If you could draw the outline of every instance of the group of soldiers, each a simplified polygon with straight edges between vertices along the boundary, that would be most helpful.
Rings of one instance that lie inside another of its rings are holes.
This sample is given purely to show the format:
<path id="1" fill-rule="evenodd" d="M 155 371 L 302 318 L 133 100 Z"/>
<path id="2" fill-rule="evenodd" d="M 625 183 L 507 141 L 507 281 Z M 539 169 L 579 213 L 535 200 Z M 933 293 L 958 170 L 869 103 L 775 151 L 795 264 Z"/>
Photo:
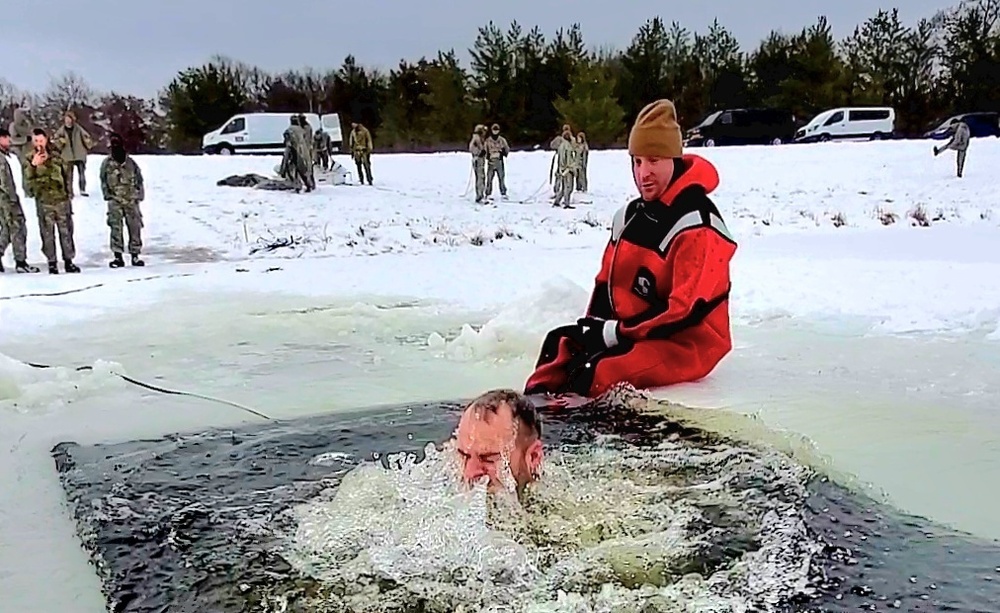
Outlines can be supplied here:
<path id="1" fill-rule="evenodd" d="M 26 220 L 9 159 L 15 158 L 21 167 L 22 185 L 25 197 L 34 199 L 43 253 L 47 260 L 49 274 L 59 274 L 57 255 L 61 255 L 65 273 L 79 273 L 80 269 L 74 262 L 76 255 L 73 216 L 73 175 L 76 170 L 81 197 L 87 196 L 85 171 L 87 155 L 95 143 L 89 133 L 77 123 L 75 114 L 70 110 L 64 115 L 63 124 L 50 138 L 47 131 L 33 122 L 24 108 L 14 110 L 14 120 L 8 129 L 0 128 L 0 272 L 4 272 L 2 261 L 8 247 L 12 247 L 16 273 L 38 273 L 40 268 L 28 264 Z M 101 190 L 107 205 L 107 223 L 110 229 L 110 247 L 114 255 L 109 267 L 120 268 L 125 265 L 123 254 L 126 250 L 122 225 L 126 225 L 129 235 L 128 250 L 133 266 L 145 266 L 140 257 L 142 247 L 141 232 L 143 222 L 139 206 L 144 198 L 144 180 L 138 165 L 126 152 L 122 138 L 112 133 L 109 140 L 111 154 L 100 165 Z"/>
<path id="2" fill-rule="evenodd" d="M 574 188 L 581 192 L 587 192 L 587 165 L 589 157 L 589 148 L 584 131 L 574 136 L 568 123 L 549 146 L 556 152 L 553 161 L 554 168 L 550 168 L 549 182 L 553 184 L 553 207 L 572 208 L 570 200 Z M 472 158 L 472 169 L 475 176 L 476 203 L 481 203 L 490 198 L 493 192 L 494 178 L 498 181 L 501 198 L 507 200 L 507 187 L 505 181 L 505 158 L 511 153 L 508 141 L 501 134 L 500 126 L 494 122 L 488 133 L 485 124 L 475 126 L 469 145 L 469 151 Z"/>
<path id="3" fill-rule="evenodd" d="M 282 178 L 292 183 L 298 191 L 310 192 L 316 189 L 315 167 L 319 167 L 322 171 L 329 171 L 333 162 L 333 143 L 329 133 L 322 129 L 315 132 L 303 113 L 290 117 L 290 124 L 284 133 L 284 152 L 278 173 Z M 361 123 L 353 123 L 350 135 L 350 148 L 358 170 L 358 180 L 372 185 L 371 165 L 372 139 L 370 132 Z"/>

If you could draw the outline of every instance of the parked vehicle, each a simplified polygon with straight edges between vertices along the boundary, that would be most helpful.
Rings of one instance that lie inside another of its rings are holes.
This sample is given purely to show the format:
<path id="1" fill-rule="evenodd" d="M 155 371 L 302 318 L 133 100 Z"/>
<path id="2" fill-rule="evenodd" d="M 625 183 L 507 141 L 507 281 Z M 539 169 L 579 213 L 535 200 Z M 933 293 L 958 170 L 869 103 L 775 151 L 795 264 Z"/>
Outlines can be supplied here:
<path id="1" fill-rule="evenodd" d="M 341 122 L 339 114 L 335 113 L 321 115 L 321 128 L 330 135 L 334 151 L 340 151 L 343 145 L 343 136 Z"/>
<path id="2" fill-rule="evenodd" d="M 779 144 L 791 142 L 794 138 L 796 130 L 796 119 L 790 111 L 763 108 L 752 109 L 728 109 L 715 112 L 709 115 L 698 125 L 688 130 L 686 137 L 686 146 L 704 146 L 708 147 L 730 145 L 765 144 Z"/>
<path id="3" fill-rule="evenodd" d="M 974 112 L 952 116 L 924 134 L 924 138 L 928 138 L 936 140 L 945 140 L 950 139 L 955 125 L 960 121 L 964 121 L 969 125 L 971 137 L 1000 137 L 1000 112 Z"/>
<path id="4" fill-rule="evenodd" d="M 281 154 L 284 150 L 284 133 L 290 124 L 290 118 L 299 113 L 273 113 L 261 112 L 234 115 L 220 127 L 204 135 L 202 145 L 203 152 L 207 154 Z M 328 131 L 335 146 L 339 149 L 343 139 L 341 132 L 339 116 L 335 113 L 322 116 L 314 113 L 304 113 L 305 118 L 315 132 L 323 128 Z"/>
<path id="5" fill-rule="evenodd" d="M 890 107 L 844 107 L 825 110 L 819 114 L 796 132 L 795 142 L 809 142 L 837 140 L 877 140 L 894 137 L 896 112 Z"/>

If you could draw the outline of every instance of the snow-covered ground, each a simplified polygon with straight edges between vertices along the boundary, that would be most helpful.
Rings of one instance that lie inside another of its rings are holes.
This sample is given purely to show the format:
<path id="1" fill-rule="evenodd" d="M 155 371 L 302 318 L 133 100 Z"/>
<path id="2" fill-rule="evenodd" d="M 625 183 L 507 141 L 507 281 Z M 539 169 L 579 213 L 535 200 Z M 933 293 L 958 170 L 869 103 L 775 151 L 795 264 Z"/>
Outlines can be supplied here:
<path id="1" fill-rule="evenodd" d="M 65 514 L 47 450 L 60 440 L 119 440 L 253 419 L 229 406 L 160 396 L 128 386 L 107 371 L 239 402 L 281 417 L 396 401 L 459 397 L 499 385 L 522 386 L 545 330 L 575 317 L 584 308 L 613 212 L 634 194 L 625 152 L 592 152 L 589 192 L 575 210 L 554 209 L 547 203 L 549 152 L 513 154 L 506 165 L 511 200 L 479 207 L 468 194 L 468 157 L 460 154 L 374 156 L 375 186 L 330 186 L 302 195 L 215 186 L 227 174 L 270 173 L 278 160 L 264 157 L 138 157 L 147 181 L 145 269 L 109 270 L 105 210 L 98 188 L 99 156 L 88 162 L 91 196 L 73 201 L 81 275 L 0 275 L 0 538 L 0 593 L 24 610 L 99 610 L 100 602 Z M 713 196 L 741 245 L 734 266 L 733 312 L 737 349 L 708 380 L 661 392 L 677 401 L 759 415 L 767 424 L 809 438 L 836 468 L 882 488 L 898 506 L 984 535 L 1000 537 L 995 484 L 1000 477 L 1000 402 L 1000 253 L 1000 203 L 994 178 L 1000 163 L 1000 140 L 976 139 L 970 151 L 964 180 L 954 178 L 954 156 L 932 157 L 929 142 L 883 142 L 698 150 L 718 165 L 723 184 Z M 16 360 L 67 366 L 94 365 L 95 373 L 30 369 Z M 42 264 L 31 202 L 26 201 L 32 261 Z"/>

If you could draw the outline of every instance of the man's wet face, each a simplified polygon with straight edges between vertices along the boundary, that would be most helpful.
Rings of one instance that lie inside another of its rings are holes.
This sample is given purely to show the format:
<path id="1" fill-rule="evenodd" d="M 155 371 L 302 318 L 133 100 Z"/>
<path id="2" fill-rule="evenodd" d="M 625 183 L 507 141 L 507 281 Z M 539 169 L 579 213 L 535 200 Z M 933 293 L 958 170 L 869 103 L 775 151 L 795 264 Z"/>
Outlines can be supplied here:
<path id="1" fill-rule="evenodd" d="M 503 490 L 512 491 L 531 481 L 532 468 L 528 462 L 535 463 L 528 456 L 533 446 L 528 436 L 518 436 L 513 411 L 505 403 L 496 412 L 475 407 L 467 409 L 461 418 L 456 435 L 456 448 L 462 467 L 464 480 L 470 484 L 485 476 L 489 479 L 488 489 L 492 491 Z M 540 449 L 540 441 L 535 441 Z"/>

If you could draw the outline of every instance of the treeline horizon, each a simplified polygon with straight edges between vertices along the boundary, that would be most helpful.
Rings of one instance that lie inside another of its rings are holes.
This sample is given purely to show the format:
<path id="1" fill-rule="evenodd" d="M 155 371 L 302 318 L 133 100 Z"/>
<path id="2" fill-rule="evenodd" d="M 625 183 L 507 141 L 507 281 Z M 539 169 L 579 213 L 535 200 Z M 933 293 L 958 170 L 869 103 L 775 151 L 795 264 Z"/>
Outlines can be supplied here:
<path id="1" fill-rule="evenodd" d="M 238 113 L 255 111 L 339 113 L 346 141 L 351 122 L 359 121 L 371 130 L 377 151 L 426 151 L 464 148 L 476 123 L 499 123 L 513 148 L 529 148 L 547 144 L 565 122 L 586 133 L 593 148 L 622 145 L 635 114 L 647 103 L 660 97 L 673 99 L 685 131 L 713 111 L 729 108 L 765 107 L 789 110 L 802 122 L 828 108 L 842 106 L 891 106 L 897 110 L 897 133 L 915 137 L 946 116 L 963 112 L 1000 111 L 1000 0 L 964 0 L 906 27 L 895 9 L 877 11 L 841 40 L 834 39 L 825 16 L 791 34 L 775 30 L 750 50 L 743 49 L 733 34 L 717 20 L 702 33 L 656 17 L 643 24 L 625 49 L 588 48 L 579 23 L 546 36 L 536 27 L 527 29 L 515 21 L 504 30 L 491 21 L 478 29 L 465 67 L 453 49 L 415 60 L 402 60 L 390 71 L 366 67 L 349 53 L 337 69 L 306 69 L 272 73 L 221 55 L 181 71 L 152 99 L 121 92 L 95 92 L 78 73 L 68 72 L 40 94 L 21 92 L 0 78 L 0 120 L 6 127 L 16 106 L 28 103 L 36 120 L 54 128 L 65 109 L 76 110 L 82 124 L 101 138 L 108 129 L 122 133 L 133 152 L 198 152 L 202 136 Z"/>

